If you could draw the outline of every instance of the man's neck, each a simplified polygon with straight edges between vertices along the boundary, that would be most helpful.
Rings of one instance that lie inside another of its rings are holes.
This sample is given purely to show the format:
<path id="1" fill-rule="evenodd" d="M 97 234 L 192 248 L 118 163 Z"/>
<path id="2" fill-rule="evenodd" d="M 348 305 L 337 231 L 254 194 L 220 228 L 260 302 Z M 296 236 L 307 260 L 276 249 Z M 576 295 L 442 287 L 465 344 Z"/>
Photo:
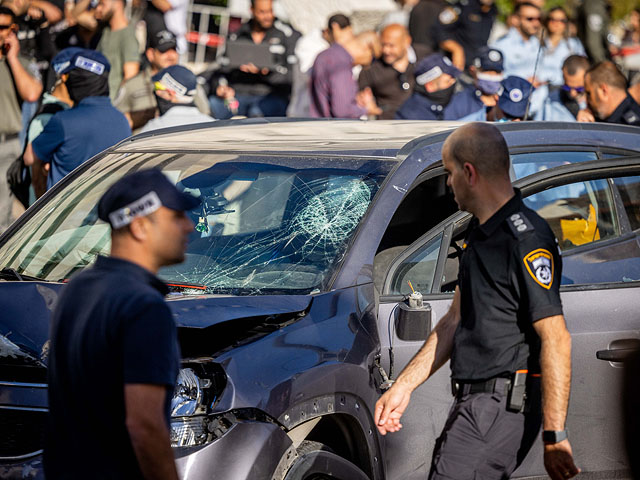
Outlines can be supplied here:
<path id="1" fill-rule="evenodd" d="M 484 224 L 510 200 L 511 200 L 516 193 L 510 183 L 501 186 L 491 186 L 491 188 L 487 188 L 483 195 L 475 202 L 475 207 L 473 213 L 478 219 L 480 224 Z"/>
<path id="2" fill-rule="evenodd" d="M 409 58 L 407 54 L 406 54 L 395 62 L 392 65 L 395 70 L 401 73 L 407 72 L 406 71 L 410 63 Z"/>
<path id="3" fill-rule="evenodd" d="M 133 248 L 129 245 L 112 245 L 110 256 L 116 258 L 128 261 L 141 267 L 153 274 L 156 275 L 160 267 L 148 255 L 136 248 Z"/>
<path id="4" fill-rule="evenodd" d="M 625 90 L 615 89 L 617 90 L 611 90 L 611 105 L 616 105 L 610 111 L 606 118 L 608 118 L 617 110 L 627 97 L 627 91 Z"/>
<path id="5" fill-rule="evenodd" d="M 116 10 L 113 15 L 109 23 L 109 27 L 112 31 L 116 31 L 124 29 L 128 26 L 128 22 L 126 16 L 123 11 Z"/>

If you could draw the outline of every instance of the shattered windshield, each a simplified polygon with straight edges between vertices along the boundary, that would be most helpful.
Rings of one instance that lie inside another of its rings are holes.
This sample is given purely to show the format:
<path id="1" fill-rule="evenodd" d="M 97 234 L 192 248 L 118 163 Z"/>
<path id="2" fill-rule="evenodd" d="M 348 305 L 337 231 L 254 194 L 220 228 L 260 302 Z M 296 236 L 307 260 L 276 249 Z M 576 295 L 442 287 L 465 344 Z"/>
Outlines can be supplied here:
<path id="1" fill-rule="evenodd" d="M 343 256 L 350 240 L 383 180 L 393 165 L 391 161 L 367 158 L 305 157 L 288 157 L 223 154 L 177 154 L 138 153 L 109 155 L 82 174 L 39 211 L 0 248 L 1 267 L 15 269 L 18 273 L 52 281 L 60 281 L 92 263 L 99 254 L 107 255 L 110 247 L 109 226 L 97 218 L 96 205 L 103 192 L 115 181 L 128 172 L 144 168 L 160 168 L 179 188 L 200 198 L 201 205 L 189 213 L 195 225 L 183 264 L 163 268 L 158 275 L 175 288 L 194 293 L 265 294 L 306 294 L 323 290 Z"/>

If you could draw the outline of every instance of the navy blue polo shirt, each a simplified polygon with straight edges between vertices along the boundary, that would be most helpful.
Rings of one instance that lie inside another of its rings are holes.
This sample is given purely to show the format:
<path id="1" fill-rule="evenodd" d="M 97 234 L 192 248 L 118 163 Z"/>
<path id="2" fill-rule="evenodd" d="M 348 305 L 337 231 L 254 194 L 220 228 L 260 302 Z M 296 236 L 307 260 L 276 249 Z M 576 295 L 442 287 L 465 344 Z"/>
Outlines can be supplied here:
<path id="1" fill-rule="evenodd" d="M 180 357 L 175 323 L 163 296 L 168 292 L 167 286 L 150 272 L 130 262 L 112 257 L 99 257 L 94 267 L 86 269 L 72 278 L 61 294 L 53 314 L 48 368 L 49 382 L 49 425 L 45 450 L 45 470 L 47 478 L 137 479 L 142 477 L 125 424 L 124 384 L 152 384 L 168 386 L 165 411 L 168 421 L 170 402 L 178 371 Z"/>
<path id="2" fill-rule="evenodd" d="M 43 131 L 32 143 L 34 154 L 44 163 L 51 163 L 47 181 L 47 188 L 50 188 L 74 169 L 87 160 L 131 135 L 131 129 L 125 116 L 112 105 L 109 97 L 103 96 L 86 97 L 72 108 L 55 114 L 46 125 Z"/>

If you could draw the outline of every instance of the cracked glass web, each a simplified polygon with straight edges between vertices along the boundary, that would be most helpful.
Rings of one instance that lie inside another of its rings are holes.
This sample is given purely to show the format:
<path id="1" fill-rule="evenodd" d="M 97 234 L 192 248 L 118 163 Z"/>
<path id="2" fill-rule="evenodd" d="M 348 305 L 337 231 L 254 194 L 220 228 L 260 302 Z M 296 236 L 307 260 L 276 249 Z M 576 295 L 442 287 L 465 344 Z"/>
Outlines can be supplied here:
<path id="1" fill-rule="evenodd" d="M 190 243 L 186 261 L 183 265 L 161 271 L 162 277 L 207 286 L 211 291 L 232 289 L 236 293 L 260 294 L 263 290 L 292 291 L 311 290 L 321 285 L 331 267 L 343 254 L 348 240 L 367 210 L 376 188 L 375 182 L 349 176 L 329 176 L 306 179 L 301 175 L 269 172 L 262 174 L 254 181 L 235 189 L 241 193 L 221 208 L 219 198 L 231 196 L 214 192 L 218 210 L 202 213 L 201 220 L 206 217 L 207 231 L 200 233 L 201 237 Z"/>

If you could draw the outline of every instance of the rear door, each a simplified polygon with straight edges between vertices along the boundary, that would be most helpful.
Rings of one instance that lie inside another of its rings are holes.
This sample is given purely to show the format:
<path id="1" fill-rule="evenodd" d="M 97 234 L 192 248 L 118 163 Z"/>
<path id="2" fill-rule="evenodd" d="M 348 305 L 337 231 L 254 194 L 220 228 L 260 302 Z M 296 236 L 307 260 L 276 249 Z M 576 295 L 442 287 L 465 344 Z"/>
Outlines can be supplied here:
<path id="1" fill-rule="evenodd" d="M 571 402 L 567 424 L 577 463 L 583 470 L 585 477 L 604 478 L 624 476 L 627 468 L 622 441 L 622 416 L 619 404 L 622 386 L 621 363 L 605 359 L 617 359 L 626 353 L 616 350 L 629 345 L 629 339 L 640 339 L 640 311 L 637 307 L 640 290 L 640 253 L 639 172 L 637 160 L 625 160 L 624 165 L 614 160 L 571 165 L 538 173 L 521 183 L 526 202 L 549 222 L 557 236 L 563 252 L 563 279 L 562 296 L 566 320 L 573 339 L 573 374 Z M 389 347 L 393 347 L 394 378 L 423 344 L 423 340 L 403 341 L 394 329 L 399 303 L 410 290 L 409 279 L 415 289 L 421 291 L 432 310 L 432 327 L 450 306 L 457 270 L 457 254 L 469 216 L 459 212 L 425 235 L 406 250 L 393 262 L 386 278 L 380 302 L 379 318 L 385 368 L 389 368 Z M 414 393 L 410 406 L 403 419 L 403 430 L 385 438 L 388 478 L 424 478 L 429 469 L 433 445 L 442 428 L 452 400 L 449 384 L 450 367 L 446 365 Z M 515 473 L 514 477 L 546 477 L 542 461 L 541 443 L 536 443 L 526 460 Z"/>

